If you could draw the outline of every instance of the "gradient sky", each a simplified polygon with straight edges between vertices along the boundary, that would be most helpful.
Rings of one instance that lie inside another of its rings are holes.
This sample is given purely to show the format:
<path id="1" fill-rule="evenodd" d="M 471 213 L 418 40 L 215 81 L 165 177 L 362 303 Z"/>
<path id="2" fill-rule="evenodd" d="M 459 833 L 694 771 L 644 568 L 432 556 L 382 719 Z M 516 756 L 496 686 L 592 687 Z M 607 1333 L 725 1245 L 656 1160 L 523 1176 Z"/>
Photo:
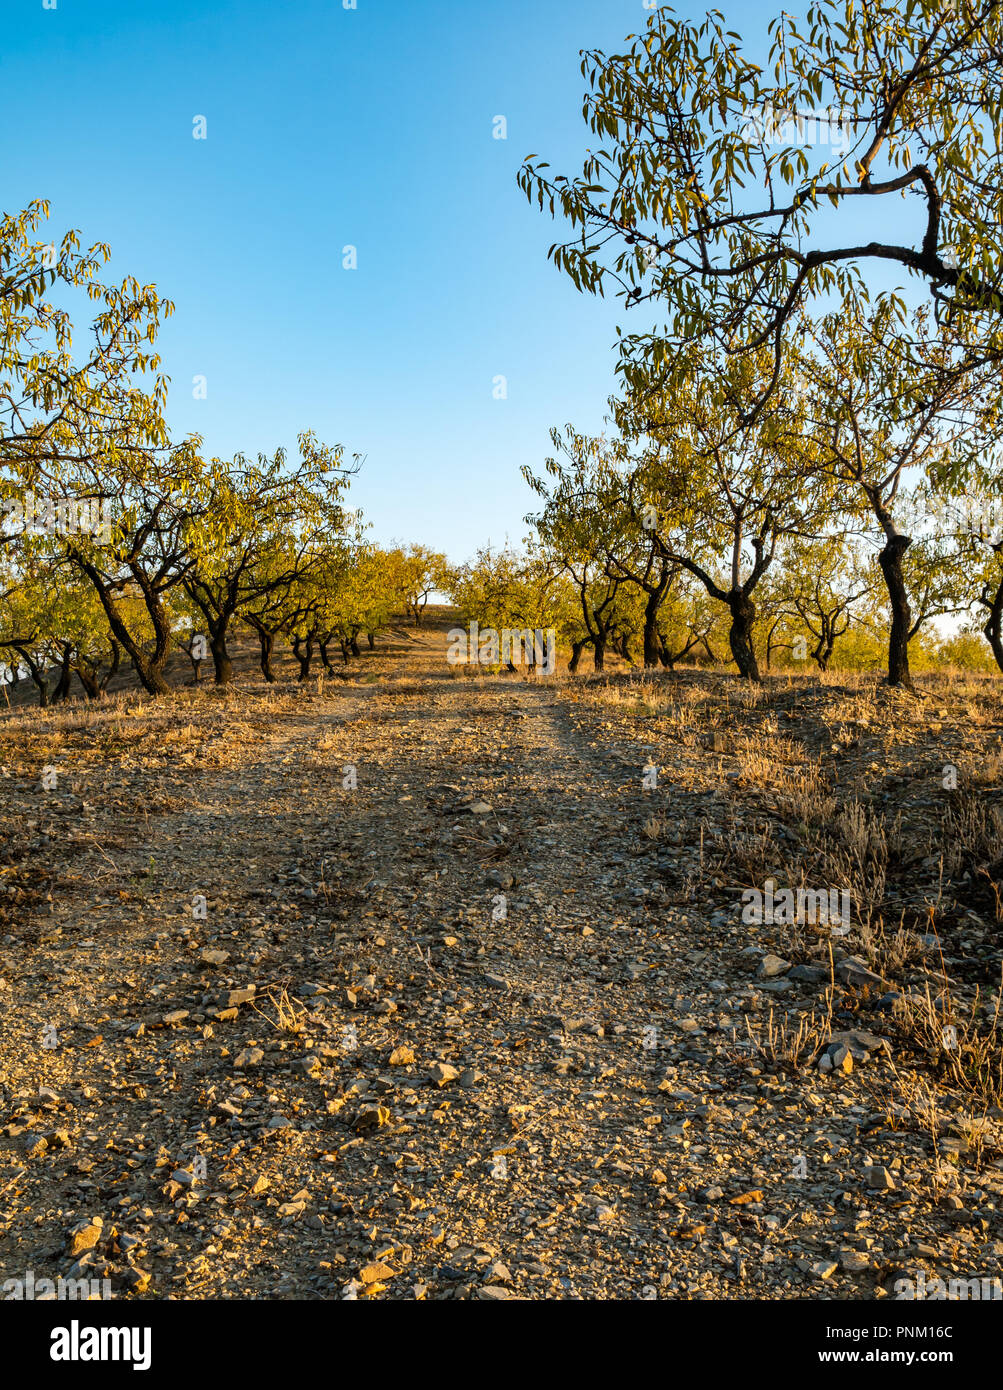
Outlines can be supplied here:
<path id="1" fill-rule="evenodd" d="M 113 247 L 112 271 L 152 282 L 178 306 L 159 340 L 172 385 L 168 416 L 174 434 L 199 431 L 211 453 L 272 451 L 306 428 L 367 458 L 351 498 L 371 519 L 376 540 L 423 540 L 462 561 L 481 543 L 521 539 L 533 500 L 518 471 L 547 457 L 551 425 L 599 428 L 613 383 L 615 329 L 623 306 L 582 296 L 545 259 L 559 228 L 527 203 L 514 180 L 523 156 L 537 152 L 568 173 L 577 172 L 590 136 L 581 118 L 580 48 L 619 48 L 624 37 L 643 28 L 648 13 L 638 0 L 358 0 L 354 11 L 335 0 L 133 0 L 6 0 L 0 72 L 6 116 L 0 207 L 12 212 L 38 196 L 52 200 L 49 240 L 70 226 Z M 751 48 L 765 55 L 766 29 L 774 4 L 722 5 Z M 345 245 L 357 247 L 358 270 L 342 268 Z M 508 400 L 493 399 L 493 378 L 507 377 Z M 491 138 L 496 115 L 507 117 L 508 139 Z M 194 376 L 207 378 L 207 399 L 192 399 Z M 191 138 L 196 115 L 206 117 L 208 139 Z"/>

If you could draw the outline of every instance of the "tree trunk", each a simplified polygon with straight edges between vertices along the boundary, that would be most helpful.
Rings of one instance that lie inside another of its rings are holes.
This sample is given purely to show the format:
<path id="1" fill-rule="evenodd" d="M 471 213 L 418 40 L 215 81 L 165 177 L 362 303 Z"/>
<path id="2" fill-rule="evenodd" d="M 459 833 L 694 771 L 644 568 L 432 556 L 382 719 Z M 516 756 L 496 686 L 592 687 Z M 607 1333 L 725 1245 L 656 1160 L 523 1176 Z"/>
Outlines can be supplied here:
<path id="1" fill-rule="evenodd" d="M 273 633 L 259 626 L 256 630 L 259 642 L 259 663 L 262 674 L 267 683 L 276 683 L 276 676 L 272 663 L 272 659 L 275 638 Z"/>
<path id="2" fill-rule="evenodd" d="M 989 617 L 984 627 L 983 632 L 990 645 L 995 660 L 999 669 L 1003 672 L 1003 636 L 1001 636 L 1001 627 L 1003 627 L 1003 580 L 1001 580 L 991 601 L 988 602 L 989 612 Z"/>
<path id="3" fill-rule="evenodd" d="M 110 638 L 111 660 L 108 671 L 101 682 L 101 694 L 105 692 L 111 679 L 116 675 L 119 669 L 121 661 L 121 648 L 114 638 Z"/>
<path id="4" fill-rule="evenodd" d="M 15 647 L 14 649 L 22 659 L 23 663 L 28 670 L 30 678 L 38 691 L 40 708 L 48 708 L 50 701 L 47 678 L 44 672 L 27 653 L 23 648 Z"/>
<path id="5" fill-rule="evenodd" d="M 113 634 L 129 655 L 140 682 L 148 693 L 156 696 L 170 694 L 172 688 L 164 674 L 169 652 L 170 624 L 158 603 L 156 619 L 148 604 L 147 606 L 155 631 L 155 642 L 152 654 L 145 653 L 129 632 L 121 618 L 114 620 L 106 610 Z"/>
<path id="6" fill-rule="evenodd" d="M 71 665 L 72 645 L 64 643 L 58 681 L 52 695 L 52 703 L 62 703 L 69 701 L 72 679 L 72 669 Z"/>
<path id="7" fill-rule="evenodd" d="M 94 702 L 99 699 L 101 691 L 98 677 L 97 668 L 89 666 L 83 659 L 78 659 L 76 672 L 87 699 Z"/>
<path id="8" fill-rule="evenodd" d="M 674 674 L 675 664 L 683 660 L 698 643 L 701 638 L 691 633 L 690 637 L 682 649 L 674 653 L 669 648 L 663 635 L 659 632 L 659 652 L 661 664 Z"/>
<path id="9" fill-rule="evenodd" d="M 913 692 L 914 688 L 909 667 L 908 645 L 911 622 L 911 610 L 902 570 L 902 558 L 911 543 L 911 537 L 895 536 L 888 539 L 878 556 L 878 561 L 885 579 L 892 616 L 889 638 L 887 683 L 891 686 L 901 686 Z"/>
<path id="10" fill-rule="evenodd" d="M 164 676 L 162 664 L 148 661 L 144 659 L 138 660 L 134 654 L 131 659 L 141 683 L 149 694 L 156 695 L 171 694 L 171 686 Z"/>
<path id="11" fill-rule="evenodd" d="M 752 635 L 756 612 L 755 606 L 751 599 L 739 590 L 733 590 L 728 599 L 728 604 L 732 617 L 732 622 L 729 634 L 729 644 L 741 677 L 756 682 L 762 682 L 752 639 Z"/>
<path id="12" fill-rule="evenodd" d="M 313 656 L 313 633 L 308 633 L 305 638 L 294 636 L 292 642 L 294 654 L 299 664 L 299 681 L 304 682 L 309 679 L 310 669 Z"/>
<path id="13" fill-rule="evenodd" d="M 369 631 L 367 634 L 368 645 L 370 651 L 374 651 L 376 644 L 375 632 Z"/>
<path id="14" fill-rule="evenodd" d="M 569 673 L 573 674 L 577 673 L 584 647 L 588 644 L 584 638 L 583 640 L 573 642 L 572 647 L 572 656 L 568 667 Z"/>
<path id="15" fill-rule="evenodd" d="M 353 656 L 358 658 L 361 654 L 356 633 L 353 633 L 349 639 L 349 645 Z"/>
<path id="16" fill-rule="evenodd" d="M 604 670 L 604 666 L 606 643 L 605 638 L 595 639 L 594 646 L 594 670 L 598 672 Z"/>
<path id="17" fill-rule="evenodd" d="M 769 673 L 771 669 L 773 648 L 773 638 L 782 619 L 778 618 L 770 629 L 766 642 L 765 653 L 765 660 L 766 672 Z"/>
<path id="18" fill-rule="evenodd" d="M 226 628 L 225 623 L 222 628 L 214 630 L 211 635 L 210 646 L 214 664 L 215 683 L 218 687 L 233 683 L 233 666 L 226 647 Z"/>
<path id="19" fill-rule="evenodd" d="M 645 606 L 643 633 L 643 663 L 645 668 L 659 667 L 661 654 L 660 636 L 657 629 L 658 614 L 664 595 L 664 586 L 660 586 L 649 594 Z"/>
<path id="20" fill-rule="evenodd" d="M 115 640 L 110 640 L 111 657 L 108 669 L 102 677 L 100 673 L 100 662 L 91 664 L 79 651 L 75 671 L 88 699 L 95 701 L 102 699 L 109 683 L 118 671 L 121 660 L 121 648 Z"/>

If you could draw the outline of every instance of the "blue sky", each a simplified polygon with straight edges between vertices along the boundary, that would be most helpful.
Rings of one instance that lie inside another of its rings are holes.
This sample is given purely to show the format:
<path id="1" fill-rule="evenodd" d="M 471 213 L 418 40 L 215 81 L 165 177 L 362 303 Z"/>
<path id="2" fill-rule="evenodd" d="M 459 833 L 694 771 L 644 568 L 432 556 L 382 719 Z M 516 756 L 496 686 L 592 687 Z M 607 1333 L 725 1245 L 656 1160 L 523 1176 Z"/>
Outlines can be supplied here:
<path id="1" fill-rule="evenodd" d="M 581 118 L 580 48 L 612 47 L 643 27 L 648 12 L 638 0 L 360 0 L 352 11 L 336 0 L 65 0 L 7 0 L 0 70 L 6 115 L 0 207 L 11 212 L 39 195 L 51 199 L 53 239 L 70 225 L 113 246 L 113 271 L 153 282 L 178 306 L 160 340 L 172 381 L 168 418 L 176 435 L 198 430 L 212 453 L 273 451 L 305 428 L 368 458 L 351 494 L 372 521 L 376 539 L 423 540 L 462 561 L 483 541 L 520 540 L 533 498 L 518 476 L 521 464 L 541 465 L 552 424 L 599 428 L 613 383 L 615 329 L 623 307 L 581 296 L 545 259 L 559 229 L 526 202 L 514 179 L 525 154 L 542 153 L 558 169 L 576 172 L 590 135 Z M 722 6 L 754 48 L 762 44 L 773 5 Z M 496 115 L 507 117 L 508 139 L 491 138 Z M 342 250 L 357 247 L 358 269 L 343 269 Z M 492 398 L 497 375 L 507 377 L 508 400 Z M 207 120 L 207 139 L 191 138 L 196 115 Z M 196 375 L 206 377 L 206 400 L 192 399 Z"/>

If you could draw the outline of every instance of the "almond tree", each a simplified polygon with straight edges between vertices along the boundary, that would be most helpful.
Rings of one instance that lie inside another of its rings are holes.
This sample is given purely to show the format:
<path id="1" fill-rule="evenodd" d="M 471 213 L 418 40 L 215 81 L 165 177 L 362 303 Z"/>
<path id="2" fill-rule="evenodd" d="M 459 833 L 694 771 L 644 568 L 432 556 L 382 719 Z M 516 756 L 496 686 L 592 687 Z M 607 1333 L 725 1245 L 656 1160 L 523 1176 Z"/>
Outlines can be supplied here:
<path id="1" fill-rule="evenodd" d="M 643 594 L 642 641 L 644 667 L 657 667 L 661 658 L 658 628 L 659 612 L 681 567 L 668 558 L 653 531 L 637 527 L 626 481 L 632 468 L 629 443 L 621 437 L 587 437 L 568 425 L 564 431 L 551 431 L 556 454 L 546 461 L 546 471 L 554 481 L 549 484 L 524 467 L 522 476 L 546 502 L 542 514 L 528 518 L 575 582 L 582 602 L 587 639 L 595 648 L 598 669 L 602 669 L 603 654 L 611 633 L 623 625 L 627 591 L 632 585 Z"/>
<path id="2" fill-rule="evenodd" d="M 290 469 L 285 451 L 280 449 L 270 458 L 260 454 L 254 464 L 240 454 L 229 464 L 215 458 L 204 466 L 198 487 L 191 496 L 179 496 L 175 503 L 183 517 L 183 539 L 191 558 L 182 580 L 186 593 L 204 617 L 217 685 L 227 685 L 233 681 L 233 668 L 226 644 L 231 623 L 244 606 L 253 608 L 273 592 L 286 589 L 316 559 L 319 543 L 342 530 L 346 521 L 339 499 L 349 479 L 343 466 L 343 449 L 320 445 L 311 433 L 299 437 L 300 461 Z"/>
<path id="3" fill-rule="evenodd" d="M 126 456 L 104 455 L 74 463 L 73 476 L 82 480 L 82 490 L 104 498 L 114 498 L 110 535 L 79 533 L 64 541 L 68 560 L 93 584 L 113 636 L 127 654 L 145 691 L 156 696 L 171 690 L 164 671 L 175 639 L 171 595 L 193 567 L 194 558 L 188 543 L 189 521 L 204 478 L 204 465 L 192 440 L 172 449 L 166 457 L 133 449 Z"/>
<path id="4" fill-rule="evenodd" d="M 574 587 L 580 609 L 580 619 L 571 632 L 572 655 L 569 670 L 577 672 L 584 647 L 592 646 L 594 670 L 603 671 L 607 646 L 624 645 L 637 621 L 628 590 L 638 583 L 645 584 L 660 560 L 652 561 L 650 544 L 639 548 L 648 552 L 648 562 L 623 552 L 639 550 L 623 509 L 622 483 L 611 457 L 617 447 L 603 438 L 587 438 L 569 427 L 563 432 L 551 431 L 557 455 L 547 460 L 546 471 L 554 481 L 550 484 L 524 467 L 522 476 L 545 501 L 543 512 L 526 518 L 535 528 L 544 552 L 558 571 L 567 575 Z M 648 658 L 654 644 L 654 619 L 668 582 L 661 584 L 644 622 L 645 665 L 658 664 Z M 633 559 L 640 579 L 631 567 Z"/>
<path id="5" fill-rule="evenodd" d="M 7 551 L 0 569 L 0 647 L 17 656 L 38 691 L 42 706 L 69 700 L 75 674 L 89 700 L 99 698 L 118 669 L 122 653 L 111 636 L 102 609 L 90 585 L 73 572 L 52 542 L 42 538 L 22 538 L 18 547 Z M 50 686 L 50 672 L 57 671 L 55 684 Z"/>
<path id="6" fill-rule="evenodd" d="M 815 0 L 803 20 L 785 11 L 770 24 L 771 56 L 766 70 L 744 52 L 742 40 L 715 11 L 691 21 L 660 5 L 619 54 L 589 51 L 583 55 L 584 113 L 594 139 L 579 176 L 555 175 L 537 155 L 528 156 L 518 179 L 530 201 L 571 223 L 572 239 L 550 247 L 550 258 L 582 292 L 616 292 L 630 309 L 646 303 L 663 318 L 660 326 L 623 336 L 621 366 L 632 389 L 654 375 L 670 390 L 685 376 L 678 355 L 694 338 L 734 353 L 766 349 L 774 365 L 744 409 L 750 419 L 779 387 L 782 357 L 799 314 L 817 299 L 863 300 L 889 266 L 931 301 L 945 322 L 966 322 L 964 367 L 1003 357 L 1003 6 L 996 0 Z M 902 230 L 864 240 L 856 229 L 866 208 L 869 225 Z"/>
<path id="7" fill-rule="evenodd" d="M 6 651 L 11 668 L 20 667 L 30 678 L 38 693 L 40 707 L 45 708 L 50 704 L 51 692 L 47 673 L 57 652 L 51 637 L 52 588 L 47 581 L 46 566 L 27 557 L 15 570 L 9 566 L 9 558 L 0 578 L 0 649 Z"/>
<path id="8" fill-rule="evenodd" d="M 106 617 L 92 585 L 73 572 L 70 566 L 63 562 L 50 568 L 52 603 L 48 610 L 47 623 L 61 675 L 52 696 L 53 702 L 68 699 L 71 693 L 72 675 L 76 676 L 87 700 L 100 700 L 121 665 L 122 649 L 110 632 Z"/>
<path id="9" fill-rule="evenodd" d="M 914 538 L 904 527 L 911 516 L 909 481 L 924 481 L 933 496 L 942 488 L 957 490 L 999 429 L 997 373 L 991 367 L 959 371 L 960 352 L 948 335 L 937 331 L 924 308 L 909 318 L 888 301 L 862 317 L 844 311 L 827 315 L 798 354 L 809 404 L 804 449 L 844 492 L 843 506 L 861 521 L 877 527 L 882 543 L 877 557 L 887 592 L 890 615 L 887 683 L 914 691 L 907 646 L 923 621 L 939 612 L 957 611 L 958 591 L 951 575 L 951 564 L 930 541 L 917 550 L 913 582 L 922 599 L 914 612 L 904 560 Z"/>
<path id="10" fill-rule="evenodd" d="M 972 546 L 974 563 L 979 583 L 977 602 L 984 611 L 984 620 L 981 630 L 989 645 L 998 668 L 1003 673 L 1003 536 L 996 535 L 982 539 L 981 547 Z"/>
<path id="11" fill-rule="evenodd" d="M 710 597 L 702 586 L 690 578 L 685 577 L 674 587 L 667 602 L 659 610 L 658 625 L 659 661 L 671 671 L 689 656 L 695 662 L 701 650 L 703 655 L 699 659 L 718 664 L 719 658 L 710 644 L 722 625 L 722 618 L 726 616 Z"/>
<path id="12" fill-rule="evenodd" d="M 0 215 L 0 504 L 33 489 L 57 491 L 66 467 L 100 455 L 110 467 L 121 453 L 137 447 L 163 448 L 168 440 L 162 416 L 167 387 L 154 346 L 160 320 L 172 312 L 172 304 L 160 298 L 154 286 L 143 286 L 130 276 L 118 284 L 103 282 L 99 275 L 111 252 L 103 242 L 81 251 L 78 233 L 69 230 L 59 242 L 43 242 L 39 233 L 50 212 L 47 202 L 38 199 L 20 213 Z M 87 344 L 78 351 L 67 301 L 82 293 L 94 308 Z M 152 381 L 145 392 L 137 390 L 137 378 L 152 372 Z M 0 548 L 12 542 L 10 530 L 0 534 Z"/>
<path id="13" fill-rule="evenodd" d="M 496 549 L 485 545 L 478 550 L 473 560 L 453 571 L 450 593 L 464 623 L 477 622 L 482 632 L 488 630 L 527 633 L 553 628 L 560 634 L 568 628 L 568 595 L 559 571 L 542 549 L 529 546 L 522 554 L 509 546 Z M 536 644 L 530 644 L 529 667 L 535 666 Z M 508 670 L 515 671 L 515 664 L 509 659 Z"/>
<path id="14" fill-rule="evenodd" d="M 416 627 L 421 627 L 425 610 L 431 594 L 436 590 L 449 584 L 449 565 L 445 555 L 424 545 L 412 544 L 403 549 L 400 570 L 401 598 Z"/>
<path id="15" fill-rule="evenodd" d="M 753 638 L 757 610 L 753 594 L 774 560 L 780 543 L 790 538 L 815 536 L 830 523 L 835 504 L 832 486 L 818 470 L 812 449 L 802 441 L 800 382 L 788 373 L 784 391 L 749 424 L 745 422 L 745 403 L 757 394 L 770 367 L 764 355 L 735 358 L 691 350 L 685 384 L 675 391 L 627 398 L 616 411 L 625 438 L 638 440 L 637 458 L 625 480 L 626 505 L 635 526 L 647 530 L 660 556 L 698 580 L 710 598 L 726 606 L 730 616 L 729 645 L 740 676 L 757 682 L 761 679 Z"/>
<path id="16" fill-rule="evenodd" d="M 374 650 L 376 634 L 388 626 L 393 617 L 399 593 L 399 566 L 396 555 L 356 538 L 348 553 L 347 562 L 338 585 L 333 589 L 325 616 L 331 625 L 330 631 L 339 641 L 344 663 L 360 655 L 359 636 L 366 632 L 370 649 Z M 321 653 L 326 665 L 326 643 L 321 643 Z"/>
<path id="17" fill-rule="evenodd" d="M 306 601 L 302 583 L 304 576 L 300 570 L 284 582 L 272 583 L 271 579 L 280 579 L 290 568 L 288 560 L 281 552 L 274 551 L 260 557 L 254 571 L 257 578 L 257 596 L 244 600 L 237 614 L 238 620 L 255 632 L 259 645 L 259 664 L 264 680 L 272 685 L 277 679 L 273 663 L 276 640 L 299 621 Z"/>
<path id="18" fill-rule="evenodd" d="M 829 536 L 820 541 L 791 545 L 786 549 L 775 595 L 776 624 L 795 622 L 788 635 L 799 625 L 811 638 L 810 650 L 806 651 L 822 673 L 828 669 L 837 641 L 850 629 L 855 605 L 875 590 L 875 580 L 865 570 L 859 555 L 840 536 Z M 794 643 L 772 643 L 772 630 L 767 642 L 767 663 L 771 651 Z"/>
<path id="19" fill-rule="evenodd" d="M 311 608 L 312 626 L 309 635 L 312 654 L 312 641 L 316 640 L 324 670 L 333 674 L 329 653 L 330 642 L 337 641 L 344 665 L 348 665 L 352 656 L 360 655 L 358 636 L 363 629 L 369 597 L 364 591 L 371 574 L 363 559 L 363 544 L 360 535 L 324 547 L 323 560 L 310 576 L 310 582 L 315 598 Z"/>
<path id="20" fill-rule="evenodd" d="M 929 508 L 935 514 L 939 536 L 952 545 L 954 566 L 965 578 L 970 607 L 979 610 L 978 628 L 988 643 L 997 667 L 1003 672 L 1003 493 L 1000 458 L 988 452 L 976 465 L 965 494 L 947 495 L 945 490 L 929 499 Z"/>

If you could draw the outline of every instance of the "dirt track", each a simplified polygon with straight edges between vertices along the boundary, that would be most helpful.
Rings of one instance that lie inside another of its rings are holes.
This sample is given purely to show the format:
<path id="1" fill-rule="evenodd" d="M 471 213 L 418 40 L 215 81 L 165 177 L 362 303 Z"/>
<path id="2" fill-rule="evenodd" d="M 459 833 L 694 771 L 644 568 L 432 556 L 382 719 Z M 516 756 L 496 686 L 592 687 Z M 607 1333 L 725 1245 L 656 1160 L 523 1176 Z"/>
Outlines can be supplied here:
<path id="1" fill-rule="evenodd" d="M 764 1066 L 749 1047 L 747 1017 L 761 1022 L 773 1004 L 810 1011 L 820 986 L 756 975 L 769 940 L 706 889 L 703 842 L 729 826 L 729 788 L 702 775 L 704 749 L 604 727 L 561 686 L 517 677 L 462 679 L 447 667 L 443 632 L 367 659 L 363 681 L 218 699 L 205 690 L 156 705 L 110 706 L 67 727 L 65 713 L 23 719 L 1 753 L 12 908 L 1 921 L 0 1276 L 109 1277 L 115 1297 L 201 1298 L 472 1297 L 756 1298 L 881 1297 L 888 1282 L 921 1269 L 993 1274 L 1003 1250 L 996 1211 L 1003 1175 L 991 1155 L 975 1175 L 931 1162 L 931 1136 L 913 1122 L 888 1123 L 883 1052 L 846 1076 Z M 56 787 L 39 790 L 40 766 L 57 769 Z M 651 757 L 660 768 L 657 788 L 641 787 Z"/>

